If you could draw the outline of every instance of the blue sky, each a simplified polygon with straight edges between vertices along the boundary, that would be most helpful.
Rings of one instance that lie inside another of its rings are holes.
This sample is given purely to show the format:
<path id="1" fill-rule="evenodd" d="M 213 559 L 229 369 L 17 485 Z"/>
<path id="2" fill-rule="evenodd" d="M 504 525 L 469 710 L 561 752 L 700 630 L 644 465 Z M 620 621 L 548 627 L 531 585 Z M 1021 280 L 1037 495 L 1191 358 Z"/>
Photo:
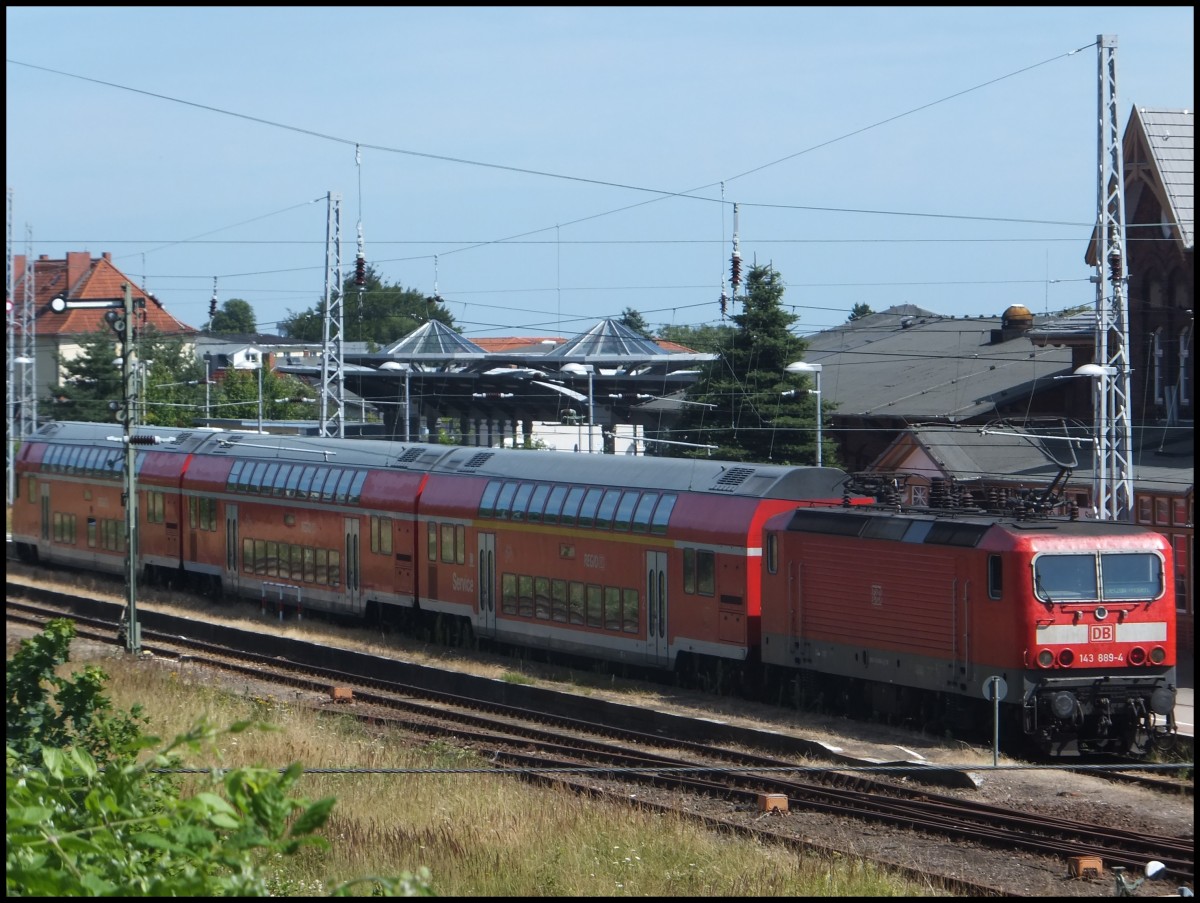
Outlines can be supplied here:
<path id="1" fill-rule="evenodd" d="M 728 275 L 736 221 L 744 274 L 756 260 L 780 271 L 799 335 L 842 324 L 854 305 L 914 304 L 947 316 L 995 315 L 1017 302 L 1040 314 L 1095 302 L 1083 253 L 1097 212 L 1098 34 L 1115 35 L 1121 131 L 1133 106 L 1194 109 L 1193 7 L 733 8 L 574 7 L 52 8 L 9 6 L 6 10 L 6 180 L 12 195 L 12 253 L 111 252 L 118 266 L 188 324 L 203 327 L 212 294 L 249 301 L 263 332 L 324 296 L 327 194 L 340 193 L 343 275 L 352 275 L 360 223 L 367 260 L 387 282 L 441 295 L 465 336 L 572 335 L 632 307 L 651 325 L 721 323 L 718 299 Z"/>

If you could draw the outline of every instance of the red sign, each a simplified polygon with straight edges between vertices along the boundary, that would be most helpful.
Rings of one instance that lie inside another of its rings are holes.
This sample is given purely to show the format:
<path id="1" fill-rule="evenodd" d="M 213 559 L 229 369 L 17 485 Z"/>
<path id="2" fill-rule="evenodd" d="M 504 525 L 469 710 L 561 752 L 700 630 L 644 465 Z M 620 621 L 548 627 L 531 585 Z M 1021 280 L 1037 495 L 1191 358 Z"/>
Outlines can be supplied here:
<path id="1" fill-rule="evenodd" d="M 1089 626 L 1089 642 L 1093 643 L 1102 642 L 1113 642 L 1115 639 L 1115 629 L 1113 625 L 1107 624 L 1093 624 Z"/>

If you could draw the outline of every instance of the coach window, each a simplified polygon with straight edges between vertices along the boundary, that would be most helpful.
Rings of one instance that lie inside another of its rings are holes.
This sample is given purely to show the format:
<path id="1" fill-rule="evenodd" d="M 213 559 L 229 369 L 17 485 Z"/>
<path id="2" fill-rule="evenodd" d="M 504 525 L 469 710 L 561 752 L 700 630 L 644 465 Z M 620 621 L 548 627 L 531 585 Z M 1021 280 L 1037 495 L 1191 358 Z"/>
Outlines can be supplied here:
<path id="1" fill-rule="evenodd" d="M 328 573 L 329 585 L 337 588 L 340 584 L 340 552 L 337 550 L 330 550 L 328 554 Z"/>
<path id="2" fill-rule="evenodd" d="M 453 524 L 445 523 L 441 525 L 441 561 L 444 563 L 455 563 L 455 529 Z"/>
<path id="3" fill-rule="evenodd" d="M 331 468 L 328 477 L 323 486 L 321 497 L 323 501 L 332 501 L 335 497 L 337 488 L 342 472 L 340 468 Z"/>
<path id="4" fill-rule="evenodd" d="M 527 518 L 530 522 L 540 522 L 542 517 L 542 512 L 550 487 L 546 484 L 538 484 L 534 489 L 529 504 Z"/>
<path id="5" fill-rule="evenodd" d="M 303 547 L 293 544 L 290 550 L 290 579 L 294 581 L 300 582 L 304 579 L 303 566 L 304 551 Z"/>
<path id="6" fill-rule="evenodd" d="M 768 573 L 773 574 L 777 573 L 778 565 L 778 536 L 774 532 L 767 535 L 766 548 L 766 561 Z"/>
<path id="7" fill-rule="evenodd" d="M 315 582 L 315 548 L 307 546 L 303 548 L 303 580 L 310 583 Z"/>
<path id="8" fill-rule="evenodd" d="M 354 474 L 351 470 L 342 469 L 338 471 L 338 479 L 336 484 L 333 489 L 333 500 L 342 504 L 347 501 Z"/>
<path id="9" fill-rule="evenodd" d="M 525 520 L 528 503 L 533 490 L 533 485 L 528 483 L 523 483 L 518 486 L 511 507 L 511 519 L 514 521 L 521 521 Z"/>
<path id="10" fill-rule="evenodd" d="M 575 525 L 580 503 L 583 499 L 585 492 L 584 488 L 579 486 L 574 486 L 569 489 L 567 496 L 563 504 L 563 508 L 561 514 L 560 523 L 566 526 L 571 526 Z"/>
<path id="11" fill-rule="evenodd" d="M 604 605 L 605 611 L 604 626 L 606 630 L 620 631 L 622 622 L 622 605 L 621 590 L 616 587 L 605 586 L 604 591 Z"/>
<path id="12" fill-rule="evenodd" d="M 538 619 L 549 619 L 551 615 L 550 581 L 547 577 L 537 576 L 534 581 L 535 615 Z"/>
<path id="13" fill-rule="evenodd" d="M 516 614 L 518 609 L 517 596 L 517 579 L 515 575 L 508 573 L 503 573 L 501 579 L 502 612 L 506 614 Z"/>
<path id="14" fill-rule="evenodd" d="M 254 540 L 244 537 L 242 553 L 243 571 L 247 573 L 253 573 L 254 569 Z"/>
<path id="15" fill-rule="evenodd" d="M 267 576 L 275 577 L 278 576 L 279 566 L 278 542 L 267 540 L 265 547 L 265 571 Z"/>
<path id="16" fill-rule="evenodd" d="M 684 590 L 688 593 L 711 596 L 715 594 L 715 556 L 713 552 L 693 549 L 684 549 Z"/>
<path id="17" fill-rule="evenodd" d="M 330 468 L 326 467 L 319 467 L 309 490 L 309 498 L 312 500 L 320 500 L 322 495 L 322 491 L 325 484 L 329 477 L 330 472 Z"/>
<path id="18" fill-rule="evenodd" d="M 1003 582 L 1002 557 L 998 555 L 990 555 L 988 559 L 988 578 L 989 598 L 996 599 L 1002 598 Z"/>
<path id="19" fill-rule="evenodd" d="M 303 466 L 295 465 L 288 476 L 284 491 L 285 497 L 292 498 L 296 497 L 297 490 L 303 471 Z"/>
<path id="20" fill-rule="evenodd" d="M 578 525 L 582 527 L 590 527 L 595 524 L 596 512 L 599 506 L 601 498 L 604 491 L 596 486 L 587 490 L 580 509 L 578 519 Z"/>
<path id="21" fill-rule="evenodd" d="M 554 524 L 558 523 L 563 503 L 568 491 L 568 487 L 561 485 L 556 485 L 551 490 L 543 514 L 543 522 L 547 524 Z"/>
<path id="22" fill-rule="evenodd" d="M 465 532 L 465 525 L 455 525 L 455 563 L 461 565 L 465 563 L 465 551 L 466 547 Z"/>
<path id="23" fill-rule="evenodd" d="M 431 520 L 427 525 L 427 554 L 428 560 L 432 562 L 437 560 L 437 524 Z"/>
<path id="24" fill-rule="evenodd" d="M 86 526 L 87 538 L 87 544 L 89 548 L 95 548 L 97 540 L 97 523 L 95 517 L 88 517 Z"/>
<path id="25" fill-rule="evenodd" d="M 583 583 L 576 581 L 571 581 L 568 588 L 569 623 L 582 626 L 585 622 L 585 587 Z"/>
<path id="26" fill-rule="evenodd" d="M 265 495 L 269 495 L 273 493 L 275 480 L 277 476 L 280 466 L 277 462 L 271 462 L 267 467 L 262 479 L 262 483 L 260 488 L 260 492 Z"/>
<path id="27" fill-rule="evenodd" d="M 622 631 L 628 633 L 637 633 L 639 629 L 640 616 L 639 611 L 639 595 L 637 590 L 627 588 L 622 591 L 623 601 Z"/>
<path id="28" fill-rule="evenodd" d="M 315 551 L 315 582 L 320 585 L 328 585 L 328 550 L 322 548 Z"/>
<path id="29" fill-rule="evenodd" d="M 507 519 L 510 515 L 511 504 L 517 488 L 517 483 L 508 482 L 503 485 L 496 502 L 495 509 L 495 517 L 502 519 Z"/>
<path id="30" fill-rule="evenodd" d="M 630 530 L 633 513 L 638 503 L 639 495 L 638 491 L 627 491 L 622 494 L 621 499 L 616 511 L 613 526 L 615 530 L 626 532 Z"/>
<path id="31" fill-rule="evenodd" d="M 662 535 L 666 533 L 671 512 L 676 501 L 676 496 L 672 494 L 668 494 L 663 496 L 661 500 L 655 509 L 651 525 L 651 533 Z"/>
<path id="32" fill-rule="evenodd" d="M 268 464 L 267 462 L 260 462 L 255 465 L 249 488 L 252 493 L 262 493 Z"/>
<path id="33" fill-rule="evenodd" d="M 309 490 L 317 469 L 315 466 L 306 466 L 304 469 L 296 490 L 296 497 L 299 499 L 307 499 Z"/>
<path id="34" fill-rule="evenodd" d="M 601 628 L 603 624 L 603 605 L 602 590 L 600 586 L 593 584 L 588 584 L 586 588 L 586 603 L 587 627 Z"/>
<path id="35" fill-rule="evenodd" d="M 353 476 L 348 493 L 347 502 L 354 503 L 360 502 L 361 492 L 367 477 L 367 471 L 356 471 Z"/>
<path id="36" fill-rule="evenodd" d="M 227 489 L 232 490 L 236 489 L 240 472 L 243 466 L 243 462 L 239 460 L 233 462 L 227 481 Z"/>
<path id="37" fill-rule="evenodd" d="M 691 594 L 695 594 L 696 590 L 696 550 L 691 548 L 685 548 L 683 551 L 683 588 L 685 593 Z"/>
<path id="38" fill-rule="evenodd" d="M 478 511 L 479 516 L 484 517 L 490 517 L 494 516 L 494 511 L 495 501 L 498 495 L 501 485 L 499 481 L 490 481 L 485 488 L 480 503 Z"/>
<path id="39" fill-rule="evenodd" d="M 517 577 L 518 595 L 518 614 L 525 617 L 532 617 L 534 612 L 534 581 L 531 575 L 522 574 Z"/>
<path id="40" fill-rule="evenodd" d="M 621 493 L 620 490 L 611 489 L 605 491 L 597 513 L 595 526 L 599 529 L 610 529 Z"/>
<path id="41" fill-rule="evenodd" d="M 566 622 L 568 617 L 567 586 L 567 581 L 560 579 L 551 580 L 552 619 L 557 622 Z"/>

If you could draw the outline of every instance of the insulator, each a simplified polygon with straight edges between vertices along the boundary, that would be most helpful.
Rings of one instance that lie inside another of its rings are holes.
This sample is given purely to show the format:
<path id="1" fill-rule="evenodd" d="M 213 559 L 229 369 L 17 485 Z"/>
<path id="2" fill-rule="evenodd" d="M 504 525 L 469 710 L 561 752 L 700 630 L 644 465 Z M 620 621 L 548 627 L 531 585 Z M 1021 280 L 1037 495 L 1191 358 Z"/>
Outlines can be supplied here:
<path id="1" fill-rule="evenodd" d="M 1122 260 L 1119 247 L 1114 245 L 1111 249 L 1109 253 L 1110 277 L 1113 282 L 1119 281 L 1122 276 Z"/>
<path id="2" fill-rule="evenodd" d="M 365 259 L 363 255 L 359 254 L 356 259 L 355 281 L 356 285 L 361 286 L 365 285 L 366 278 L 365 275 Z"/>
<path id="3" fill-rule="evenodd" d="M 735 295 L 737 288 L 740 284 L 741 258 L 739 253 L 734 252 L 731 263 L 731 282 Z"/>
<path id="4" fill-rule="evenodd" d="M 210 301 L 210 305 L 209 312 L 210 319 L 216 315 L 218 307 L 218 299 L 215 295 Z"/>
<path id="5" fill-rule="evenodd" d="M 720 311 L 723 318 L 727 315 L 728 297 L 726 293 L 722 292 L 719 299 Z"/>

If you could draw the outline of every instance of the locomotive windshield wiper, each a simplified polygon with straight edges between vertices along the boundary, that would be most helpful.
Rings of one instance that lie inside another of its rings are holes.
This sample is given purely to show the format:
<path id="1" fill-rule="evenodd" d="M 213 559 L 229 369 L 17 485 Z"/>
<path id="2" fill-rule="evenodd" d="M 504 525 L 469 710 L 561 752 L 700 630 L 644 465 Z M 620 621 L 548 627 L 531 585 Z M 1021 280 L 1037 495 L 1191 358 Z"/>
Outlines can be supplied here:
<path id="1" fill-rule="evenodd" d="M 1035 588 L 1039 596 L 1048 606 L 1052 606 L 1054 604 L 1054 600 L 1045 589 L 1039 573 L 1038 574 L 1035 569 Z"/>

